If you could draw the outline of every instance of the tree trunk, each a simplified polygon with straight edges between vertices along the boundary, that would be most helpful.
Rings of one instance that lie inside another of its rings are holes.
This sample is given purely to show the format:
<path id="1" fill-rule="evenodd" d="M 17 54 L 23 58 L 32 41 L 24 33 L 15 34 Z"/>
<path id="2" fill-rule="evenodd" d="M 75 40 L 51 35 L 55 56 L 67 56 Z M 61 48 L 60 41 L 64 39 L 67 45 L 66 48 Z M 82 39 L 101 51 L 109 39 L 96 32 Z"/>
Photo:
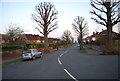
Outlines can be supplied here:
<path id="1" fill-rule="evenodd" d="M 107 33 L 108 31 L 107 35 L 108 33 L 107 38 L 108 42 L 107 46 L 107 50 L 108 52 L 112 52 L 113 40 L 112 31 L 112 27 L 111 14 L 110 2 L 106 2 L 108 7 L 107 8 Z"/>
<path id="2" fill-rule="evenodd" d="M 45 46 L 45 52 L 49 52 L 48 47 L 48 39 L 47 41 L 48 36 L 47 31 L 47 26 L 45 22 L 44 28 L 45 26 L 44 30 L 44 34 Z"/>
<path id="3" fill-rule="evenodd" d="M 108 41 L 108 47 L 107 45 L 108 49 L 108 50 L 112 50 L 113 42 L 112 32 L 112 28 L 110 27 L 107 29 L 108 33 L 108 39 L 107 37 Z"/>
<path id="4" fill-rule="evenodd" d="M 46 52 L 50 51 L 48 49 L 48 44 L 47 35 L 46 32 L 44 36 L 45 44 L 45 52 Z"/>
<path id="5" fill-rule="evenodd" d="M 83 43 L 82 38 L 82 33 L 81 31 L 80 38 L 80 49 L 83 49 L 83 44 L 82 41 Z M 81 30 L 82 32 L 82 29 Z"/>

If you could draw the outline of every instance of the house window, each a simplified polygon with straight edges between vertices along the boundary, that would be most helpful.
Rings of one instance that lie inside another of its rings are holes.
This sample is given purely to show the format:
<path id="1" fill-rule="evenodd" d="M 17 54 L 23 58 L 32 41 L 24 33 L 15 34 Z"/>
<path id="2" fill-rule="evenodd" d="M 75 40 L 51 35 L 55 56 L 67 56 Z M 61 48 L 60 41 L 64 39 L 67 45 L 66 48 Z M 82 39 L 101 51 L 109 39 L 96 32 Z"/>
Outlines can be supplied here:
<path id="1" fill-rule="evenodd" d="M 38 40 L 36 41 L 39 43 L 42 41 Z"/>
<path id="2" fill-rule="evenodd" d="M 42 42 L 44 43 L 46 41 L 43 40 Z"/>

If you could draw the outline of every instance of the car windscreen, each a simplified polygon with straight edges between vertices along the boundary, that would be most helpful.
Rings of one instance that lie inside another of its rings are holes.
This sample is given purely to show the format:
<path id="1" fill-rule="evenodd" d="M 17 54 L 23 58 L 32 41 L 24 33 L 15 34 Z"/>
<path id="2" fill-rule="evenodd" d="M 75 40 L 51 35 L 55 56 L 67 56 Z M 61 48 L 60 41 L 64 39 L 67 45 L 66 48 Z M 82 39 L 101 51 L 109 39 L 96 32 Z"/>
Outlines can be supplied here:
<path id="1" fill-rule="evenodd" d="M 27 50 L 25 51 L 23 52 L 25 53 L 31 53 L 31 50 Z"/>

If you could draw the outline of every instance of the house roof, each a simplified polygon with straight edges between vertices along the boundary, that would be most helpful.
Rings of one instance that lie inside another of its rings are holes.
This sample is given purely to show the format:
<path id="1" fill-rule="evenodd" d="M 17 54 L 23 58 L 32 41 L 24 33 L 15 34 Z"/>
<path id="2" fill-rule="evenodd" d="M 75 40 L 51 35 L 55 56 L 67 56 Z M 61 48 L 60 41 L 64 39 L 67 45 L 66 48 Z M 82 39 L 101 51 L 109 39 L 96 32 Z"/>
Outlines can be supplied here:
<path id="1" fill-rule="evenodd" d="M 28 40 L 39 40 L 40 38 L 40 36 L 38 35 L 26 34 L 25 35 Z"/>

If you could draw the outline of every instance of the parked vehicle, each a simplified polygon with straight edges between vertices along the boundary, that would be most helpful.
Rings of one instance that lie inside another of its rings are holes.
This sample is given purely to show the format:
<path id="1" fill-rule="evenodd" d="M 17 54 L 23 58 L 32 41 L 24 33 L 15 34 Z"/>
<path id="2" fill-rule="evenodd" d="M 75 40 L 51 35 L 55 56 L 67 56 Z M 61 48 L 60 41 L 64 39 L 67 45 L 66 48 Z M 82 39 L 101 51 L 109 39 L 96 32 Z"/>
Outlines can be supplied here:
<path id="1" fill-rule="evenodd" d="M 77 46 L 79 47 L 81 45 L 78 44 Z"/>
<path id="2" fill-rule="evenodd" d="M 33 59 L 34 60 L 39 57 L 41 58 L 42 56 L 42 52 L 40 52 L 36 49 L 31 49 L 24 51 L 22 55 L 22 59 L 24 60 L 29 59 Z"/>

